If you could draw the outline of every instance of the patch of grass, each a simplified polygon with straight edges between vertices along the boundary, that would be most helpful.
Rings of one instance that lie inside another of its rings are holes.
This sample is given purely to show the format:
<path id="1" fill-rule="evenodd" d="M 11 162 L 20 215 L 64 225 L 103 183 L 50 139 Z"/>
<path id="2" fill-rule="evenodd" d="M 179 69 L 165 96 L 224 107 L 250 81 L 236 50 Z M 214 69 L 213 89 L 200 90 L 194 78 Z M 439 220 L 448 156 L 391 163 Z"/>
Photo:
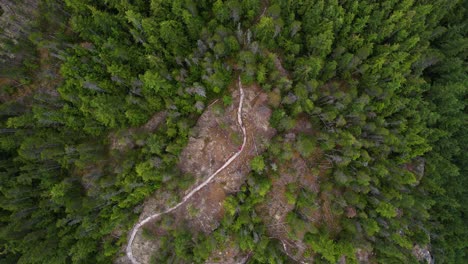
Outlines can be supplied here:
<path id="1" fill-rule="evenodd" d="M 242 136 L 238 133 L 231 133 L 230 136 L 231 141 L 236 145 L 241 145 L 242 143 Z"/>
<path id="2" fill-rule="evenodd" d="M 228 106 L 232 104 L 233 103 L 233 99 L 232 96 L 228 95 L 224 95 L 222 99 L 223 99 L 223 104 L 226 106 Z"/>
<path id="3" fill-rule="evenodd" d="M 227 130 L 228 128 L 228 127 L 227 123 L 222 121 L 222 122 L 219 123 L 220 128 L 223 130 Z"/>
<path id="4" fill-rule="evenodd" d="M 199 209 L 193 206 L 193 204 L 189 204 L 188 206 L 187 204 L 187 211 L 190 217 L 194 218 L 195 217 L 199 215 L 200 211 Z"/>
<path id="5" fill-rule="evenodd" d="M 213 103 L 212 109 L 215 115 L 219 116 L 223 116 L 225 112 L 225 110 L 223 106 L 221 104 L 215 103 L 214 105 Z M 224 97 L 223 100 L 224 102 Z"/>
<path id="6" fill-rule="evenodd" d="M 289 204 L 293 205 L 296 203 L 297 197 L 297 184 L 295 183 L 290 183 L 286 185 L 286 190 L 285 195 Z"/>
<path id="7" fill-rule="evenodd" d="M 155 240 L 156 238 L 156 236 L 147 228 L 142 228 L 142 237 L 146 240 Z"/>

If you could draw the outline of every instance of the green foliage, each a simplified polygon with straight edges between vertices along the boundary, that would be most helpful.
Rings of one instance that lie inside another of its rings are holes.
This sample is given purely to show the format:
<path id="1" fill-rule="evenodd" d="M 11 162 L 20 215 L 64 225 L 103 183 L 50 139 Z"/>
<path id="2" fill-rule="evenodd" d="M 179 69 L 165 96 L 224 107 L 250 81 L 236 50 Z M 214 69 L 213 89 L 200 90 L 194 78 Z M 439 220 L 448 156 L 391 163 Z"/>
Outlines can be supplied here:
<path id="1" fill-rule="evenodd" d="M 267 212 L 276 188 L 285 187 L 286 214 L 291 241 L 302 240 L 308 245 L 301 260 L 312 256 L 318 261 L 337 263 L 344 255 L 349 263 L 356 262 L 356 248 L 364 248 L 380 263 L 410 263 L 416 261 L 411 252 L 413 245 L 431 244 L 431 252 L 439 263 L 463 263 L 468 258 L 466 151 L 467 37 L 467 1 L 254 1 L 168 1 L 136 1 L 40 0 L 36 12 L 19 0 L 13 8 L 0 10 L 9 16 L 0 38 L 1 83 L 0 104 L 0 242 L 2 246 L 2 261 L 6 263 L 110 263 L 125 242 L 125 236 L 114 237 L 115 231 L 127 231 L 136 219 L 137 206 L 162 187 L 173 200 L 192 184 L 191 177 L 178 171 L 178 157 L 192 135 L 190 129 L 209 103 L 221 97 L 225 105 L 232 105 L 231 84 L 240 77 L 246 90 L 257 84 L 269 93 L 272 110 L 270 124 L 277 132 L 267 151 L 250 160 L 252 171 L 239 192 L 224 201 L 225 215 L 219 226 L 208 235 L 197 233 L 182 222 L 179 226 L 167 225 L 158 240 L 162 244 L 154 259 L 156 263 L 203 263 L 221 245 L 235 244 L 252 263 L 284 263 L 292 261 L 282 253 L 282 244 L 272 237 Z M 150 117 L 161 114 L 166 118 L 153 128 Z M 325 215 L 323 222 L 313 218 L 316 214 Z"/>
<path id="2" fill-rule="evenodd" d="M 290 183 L 286 185 L 286 188 L 285 195 L 288 203 L 292 205 L 296 204 L 297 194 L 297 184 L 295 183 Z"/>
<path id="3" fill-rule="evenodd" d="M 354 250 L 352 244 L 347 244 L 339 243 L 337 244 L 326 235 L 314 235 L 310 233 L 307 233 L 305 239 L 306 243 L 310 244 L 313 250 L 318 253 L 321 257 L 323 259 L 330 263 L 336 263 L 341 256 L 346 256 L 348 260 L 352 263 L 357 263 Z"/>
<path id="4" fill-rule="evenodd" d="M 222 101 L 223 99 L 223 104 L 226 106 L 230 105 L 234 102 L 233 101 L 231 96 L 224 95 L 226 96 L 223 96 Z"/>
<path id="5" fill-rule="evenodd" d="M 261 174 L 265 168 L 265 164 L 264 160 L 262 156 L 257 156 L 252 159 L 251 164 L 252 170 L 256 171 L 257 173 Z"/>
<path id="6" fill-rule="evenodd" d="M 310 157 L 313 152 L 314 152 L 316 143 L 313 137 L 311 136 L 303 135 L 299 135 L 296 145 L 297 149 L 301 155 L 307 158 Z"/>
<path id="7" fill-rule="evenodd" d="M 384 202 L 380 202 L 377 208 L 376 209 L 377 212 L 384 217 L 388 218 L 392 218 L 396 216 L 397 215 L 396 208 L 392 205 L 390 203 Z"/>

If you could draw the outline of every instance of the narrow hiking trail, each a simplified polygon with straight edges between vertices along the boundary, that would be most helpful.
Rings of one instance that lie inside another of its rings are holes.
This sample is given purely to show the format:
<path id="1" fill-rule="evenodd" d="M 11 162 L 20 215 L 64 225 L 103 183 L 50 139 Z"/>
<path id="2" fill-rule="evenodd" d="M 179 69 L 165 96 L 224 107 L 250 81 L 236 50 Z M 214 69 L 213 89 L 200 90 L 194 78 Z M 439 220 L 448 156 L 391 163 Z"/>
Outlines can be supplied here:
<path id="1" fill-rule="evenodd" d="M 237 159 L 244 149 L 247 141 L 247 133 L 242 121 L 242 109 L 244 98 L 244 92 L 241 81 L 239 75 L 238 82 L 239 89 L 240 95 L 239 104 L 237 114 L 237 120 L 238 124 L 242 131 L 243 137 L 243 142 L 241 147 L 238 152 L 233 155 L 216 171 L 212 174 L 204 181 L 186 195 L 183 198 L 181 202 L 170 208 L 169 208 L 162 212 L 156 213 L 140 221 L 132 228 L 126 249 L 126 253 L 132 264 L 141 264 L 135 258 L 133 254 L 133 242 L 138 231 L 142 226 L 151 221 L 161 216 L 162 215 L 170 213 L 178 208 L 186 202 L 196 193 L 207 185 L 222 171 L 227 167 L 235 160 Z"/>

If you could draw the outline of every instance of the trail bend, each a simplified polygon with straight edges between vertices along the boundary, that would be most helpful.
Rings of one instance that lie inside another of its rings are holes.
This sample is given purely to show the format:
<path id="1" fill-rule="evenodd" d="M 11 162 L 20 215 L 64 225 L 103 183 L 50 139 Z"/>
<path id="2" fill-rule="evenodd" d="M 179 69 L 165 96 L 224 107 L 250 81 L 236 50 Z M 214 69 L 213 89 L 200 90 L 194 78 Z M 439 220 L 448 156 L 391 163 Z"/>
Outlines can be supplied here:
<path id="1" fill-rule="evenodd" d="M 164 211 L 153 214 L 135 224 L 131 231 L 130 235 L 126 249 L 126 254 L 132 263 L 133 264 L 142 264 L 137 261 L 133 254 L 133 242 L 138 231 L 142 226 L 151 221 L 165 214 L 167 214 L 175 210 L 185 203 L 195 194 L 200 190 L 210 183 L 216 176 L 238 158 L 243 151 L 247 141 L 247 135 L 246 130 L 243 124 L 242 115 L 242 110 L 244 98 L 244 92 L 241 81 L 240 76 L 238 78 L 238 84 L 240 96 L 237 114 L 237 120 L 238 124 L 242 131 L 243 136 L 243 140 L 241 148 L 234 154 L 217 170 L 212 174 L 204 181 L 186 195 L 183 198 L 179 203 L 172 207 L 167 209 Z"/>

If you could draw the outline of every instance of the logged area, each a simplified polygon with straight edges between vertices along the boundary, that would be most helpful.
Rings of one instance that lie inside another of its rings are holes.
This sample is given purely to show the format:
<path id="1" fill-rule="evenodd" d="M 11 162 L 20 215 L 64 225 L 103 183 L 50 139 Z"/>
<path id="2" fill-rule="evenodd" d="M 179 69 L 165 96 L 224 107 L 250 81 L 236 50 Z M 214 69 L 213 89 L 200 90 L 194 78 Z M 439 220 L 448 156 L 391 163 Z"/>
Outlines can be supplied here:
<path id="1" fill-rule="evenodd" d="M 468 0 L 319 1 L 253 0 L 96 0 L 0 0 L 0 263 L 11 264 L 114 263 L 119 264 L 204 263 L 208 264 L 355 263 L 466 263 L 468 252 L 467 104 L 468 76 Z"/>

